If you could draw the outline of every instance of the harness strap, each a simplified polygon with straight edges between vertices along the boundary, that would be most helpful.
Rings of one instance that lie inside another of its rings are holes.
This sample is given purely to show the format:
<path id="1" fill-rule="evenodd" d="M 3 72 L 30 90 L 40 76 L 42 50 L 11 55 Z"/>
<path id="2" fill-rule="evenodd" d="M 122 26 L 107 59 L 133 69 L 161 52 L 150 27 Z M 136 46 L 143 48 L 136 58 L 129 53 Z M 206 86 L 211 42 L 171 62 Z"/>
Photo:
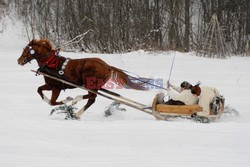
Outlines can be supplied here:
<path id="1" fill-rule="evenodd" d="M 64 75 L 64 69 L 65 69 L 67 65 L 70 60 L 70 58 L 67 58 L 64 62 L 61 68 L 61 71 L 60 69 L 58 73 L 61 75 Z"/>

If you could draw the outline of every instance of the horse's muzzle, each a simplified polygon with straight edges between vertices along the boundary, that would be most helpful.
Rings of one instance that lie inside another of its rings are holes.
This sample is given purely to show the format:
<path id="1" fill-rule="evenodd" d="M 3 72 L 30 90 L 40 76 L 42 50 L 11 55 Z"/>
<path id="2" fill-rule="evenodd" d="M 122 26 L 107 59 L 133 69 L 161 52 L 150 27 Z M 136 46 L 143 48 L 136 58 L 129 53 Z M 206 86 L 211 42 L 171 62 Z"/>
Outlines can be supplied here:
<path id="1" fill-rule="evenodd" d="M 19 58 L 18 60 L 18 64 L 22 66 L 23 66 L 28 62 L 27 58 Z"/>

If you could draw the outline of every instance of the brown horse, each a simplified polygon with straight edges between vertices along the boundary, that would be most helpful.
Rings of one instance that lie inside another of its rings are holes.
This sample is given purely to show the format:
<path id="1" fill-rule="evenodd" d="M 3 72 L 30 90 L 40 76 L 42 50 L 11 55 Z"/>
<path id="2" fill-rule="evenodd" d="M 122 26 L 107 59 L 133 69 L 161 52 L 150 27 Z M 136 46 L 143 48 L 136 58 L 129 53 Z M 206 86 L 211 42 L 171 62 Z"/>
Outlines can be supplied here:
<path id="1" fill-rule="evenodd" d="M 120 85 L 126 88 L 128 87 L 135 89 L 143 89 L 142 85 L 133 81 L 129 76 L 130 75 L 125 74 L 122 70 L 109 65 L 102 60 L 98 58 L 69 59 L 57 55 L 57 51 L 53 49 L 52 44 L 46 39 L 42 39 L 40 40 L 33 40 L 25 47 L 21 56 L 18 60 L 18 64 L 22 66 L 34 59 L 36 60 L 40 68 L 41 69 L 48 69 L 51 73 L 55 73 L 62 77 L 66 78 L 68 81 L 82 85 L 89 89 L 93 90 L 96 92 L 101 89 L 101 88 L 110 78 L 119 82 Z M 89 91 L 87 95 L 79 96 L 74 98 L 68 97 L 64 100 L 58 102 L 57 100 L 61 91 L 62 90 L 75 88 L 52 79 L 45 77 L 45 84 L 39 87 L 37 91 L 43 100 L 52 106 L 65 104 L 73 99 L 72 104 L 73 106 L 79 101 L 83 99 L 88 99 L 87 104 L 75 114 L 73 115 L 73 119 L 79 119 L 82 114 L 94 103 L 97 95 Z M 51 99 L 49 100 L 43 93 L 44 90 L 48 91 L 52 91 Z"/>

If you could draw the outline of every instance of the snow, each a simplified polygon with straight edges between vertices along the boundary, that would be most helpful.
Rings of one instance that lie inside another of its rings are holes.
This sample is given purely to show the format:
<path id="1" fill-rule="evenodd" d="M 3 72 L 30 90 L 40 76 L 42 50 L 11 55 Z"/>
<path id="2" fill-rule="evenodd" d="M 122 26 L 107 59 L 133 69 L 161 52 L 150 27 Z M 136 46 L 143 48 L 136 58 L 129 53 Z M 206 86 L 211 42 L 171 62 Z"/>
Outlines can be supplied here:
<path id="1" fill-rule="evenodd" d="M 17 65 L 17 59 L 21 56 L 22 48 L 29 42 L 20 36 L 21 32 L 14 27 L 10 26 L 4 33 L 0 33 L 0 163 L 0 167 L 76 167 L 81 166 L 94 167 L 99 166 L 150 167 L 155 166 L 190 167 L 201 166 L 236 167 L 250 166 L 250 148 L 249 144 L 250 138 L 250 113 L 248 107 L 250 99 L 250 57 L 233 57 L 229 59 L 220 60 L 197 57 L 195 53 L 165 52 L 148 52 L 140 51 L 123 54 L 109 54 L 72 53 L 60 52 L 63 56 L 72 58 L 89 57 L 98 57 L 104 60 L 109 64 L 137 74 L 141 76 L 163 79 L 165 83 L 168 78 L 173 56 L 176 56 L 170 83 L 178 84 L 184 80 L 189 81 L 194 84 L 199 81 L 204 85 L 217 87 L 226 99 L 226 103 L 240 111 L 240 117 L 226 117 L 209 124 L 202 124 L 180 119 L 173 121 L 158 121 L 153 117 L 124 105 L 120 107 L 126 108 L 126 112 L 120 111 L 109 117 L 104 117 L 104 110 L 112 101 L 99 96 L 96 102 L 82 117 L 80 121 L 64 120 L 64 115 L 57 115 L 49 116 L 50 111 L 54 108 L 42 101 L 36 91 L 38 87 L 44 83 L 43 78 L 32 73 L 30 69 L 38 69 L 35 61 L 23 67 Z M 141 91 L 118 89 L 113 89 L 113 91 L 144 104 L 151 105 L 154 95 L 162 90 Z M 87 92 L 77 89 L 61 92 L 60 100 L 70 96 L 85 94 Z M 79 109 L 84 105 L 86 100 L 76 105 Z M 50 95 L 49 91 L 46 95 Z"/>

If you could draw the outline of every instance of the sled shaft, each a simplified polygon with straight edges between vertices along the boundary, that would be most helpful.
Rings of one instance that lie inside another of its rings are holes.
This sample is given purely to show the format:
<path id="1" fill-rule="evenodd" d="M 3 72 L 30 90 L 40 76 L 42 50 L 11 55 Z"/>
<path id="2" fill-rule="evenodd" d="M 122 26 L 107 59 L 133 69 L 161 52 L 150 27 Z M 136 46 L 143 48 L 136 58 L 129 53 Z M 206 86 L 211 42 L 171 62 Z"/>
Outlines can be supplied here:
<path id="1" fill-rule="evenodd" d="M 145 109 L 146 105 L 136 102 L 130 99 L 124 97 L 120 95 L 109 90 L 103 89 L 99 90 L 105 93 L 103 93 L 97 92 L 93 90 L 87 88 L 83 86 L 81 86 L 75 83 L 70 82 L 66 80 L 53 76 L 39 71 L 31 70 L 31 71 L 44 76 L 58 81 L 73 87 L 79 88 L 90 92 L 104 97 L 115 101 L 122 104 L 126 105 L 141 111 L 151 115 L 153 115 L 150 109 Z"/>

